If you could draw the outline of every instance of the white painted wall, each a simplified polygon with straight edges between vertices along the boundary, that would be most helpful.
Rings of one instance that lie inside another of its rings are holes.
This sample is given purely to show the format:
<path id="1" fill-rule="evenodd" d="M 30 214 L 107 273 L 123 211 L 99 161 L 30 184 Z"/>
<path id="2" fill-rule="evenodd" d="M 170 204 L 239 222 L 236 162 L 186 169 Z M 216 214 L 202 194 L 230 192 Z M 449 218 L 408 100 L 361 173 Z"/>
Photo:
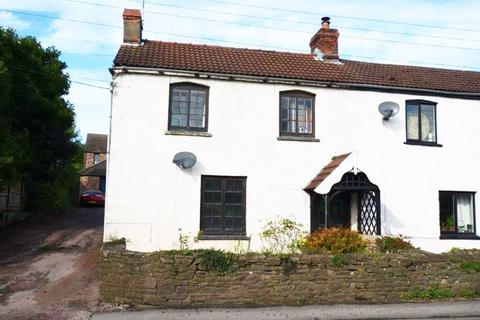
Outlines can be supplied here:
<path id="1" fill-rule="evenodd" d="M 352 151 L 358 151 L 358 167 L 381 189 L 382 234 L 411 236 L 414 244 L 431 251 L 444 251 L 451 247 L 480 248 L 480 240 L 440 240 L 438 190 L 480 191 L 480 175 L 477 170 L 480 155 L 479 138 L 480 101 L 386 93 L 214 80 L 155 75 L 121 74 L 116 78 L 113 100 L 105 228 L 105 239 L 112 237 L 126 237 L 129 250 L 145 251 L 178 248 L 178 229 L 182 228 L 182 233 L 196 235 L 200 225 L 200 187 L 201 175 L 247 176 L 247 235 L 251 236 L 251 249 L 260 250 L 262 246 L 259 234 L 265 221 L 276 216 L 290 217 L 304 224 L 308 231 L 310 220 L 310 197 L 302 190 L 308 183 L 334 155 Z M 166 134 L 168 122 L 169 84 L 184 81 L 189 81 L 209 86 L 209 132 L 213 137 L 174 136 Z M 277 141 L 279 129 L 279 91 L 301 89 L 316 94 L 315 128 L 319 142 Z M 437 102 L 438 141 L 443 148 L 405 145 L 405 103 L 406 99 L 423 99 Z M 198 161 L 194 168 L 182 171 L 172 163 L 173 155 L 180 151 L 190 151 L 197 155 Z M 377 110 L 378 104 L 386 100 L 397 102 L 401 107 L 400 113 L 389 121 L 383 121 Z M 231 249 L 239 245 L 239 241 L 202 241 L 195 246 Z M 477 235 L 480 228 L 480 218 L 477 211 Z M 478 194 L 475 202 L 480 203 Z"/>

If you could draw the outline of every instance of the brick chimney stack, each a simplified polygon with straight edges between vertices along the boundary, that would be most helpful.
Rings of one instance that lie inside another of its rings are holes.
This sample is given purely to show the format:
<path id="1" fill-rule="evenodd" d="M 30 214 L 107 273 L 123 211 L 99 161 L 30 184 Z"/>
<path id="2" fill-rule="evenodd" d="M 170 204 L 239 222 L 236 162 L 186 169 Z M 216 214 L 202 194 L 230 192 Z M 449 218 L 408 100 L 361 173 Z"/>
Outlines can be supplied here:
<path id="1" fill-rule="evenodd" d="M 142 31 L 143 27 L 142 24 L 142 18 L 140 10 L 136 9 L 124 9 L 123 13 L 124 29 L 124 33 L 123 40 L 124 44 L 140 45 L 142 40 Z"/>
<path id="2" fill-rule="evenodd" d="M 317 59 L 329 62 L 338 62 L 339 58 L 338 51 L 338 43 L 339 33 L 337 29 L 330 29 L 330 17 L 322 17 L 322 26 L 320 30 L 311 38 L 310 43 L 311 53 L 315 53 L 317 55 Z"/>

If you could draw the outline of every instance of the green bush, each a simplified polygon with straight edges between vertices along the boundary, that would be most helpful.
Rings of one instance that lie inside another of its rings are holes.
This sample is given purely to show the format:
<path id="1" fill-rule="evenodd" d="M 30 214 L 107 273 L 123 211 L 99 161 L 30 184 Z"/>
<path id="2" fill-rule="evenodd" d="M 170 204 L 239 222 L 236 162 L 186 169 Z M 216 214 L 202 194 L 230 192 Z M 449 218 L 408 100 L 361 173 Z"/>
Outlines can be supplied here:
<path id="1" fill-rule="evenodd" d="M 321 229 L 307 236 L 301 243 L 301 248 L 302 252 L 309 253 L 337 254 L 354 253 L 363 252 L 367 249 L 368 242 L 361 237 L 357 232 L 349 229 L 339 228 L 331 228 L 327 229 Z"/>
<path id="2" fill-rule="evenodd" d="M 378 250 L 383 253 L 393 253 L 401 251 L 405 251 L 415 249 L 409 241 L 405 241 L 402 237 L 391 237 L 387 236 L 385 237 L 379 238 L 375 240 L 375 243 Z"/>
<path id="3" fill-rule="evenodd" d="M 235 263 L 234 254 L 220 250 L 210 249 L 203 250 L 199 250 L 195 252 L 197 252 L 197 257 L 205 267 L 207 271 L 212 271 L 221 274 L 227 273 L 227 272 L 231 271 Z"/>

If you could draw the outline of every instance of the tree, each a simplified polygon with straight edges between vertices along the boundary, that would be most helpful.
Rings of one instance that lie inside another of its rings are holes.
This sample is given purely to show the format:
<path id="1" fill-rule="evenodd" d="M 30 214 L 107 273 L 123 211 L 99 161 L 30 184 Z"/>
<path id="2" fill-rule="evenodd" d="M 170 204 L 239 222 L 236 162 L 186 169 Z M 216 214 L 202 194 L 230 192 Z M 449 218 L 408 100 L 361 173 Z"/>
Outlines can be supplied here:
<path id="1" fill-rule="evenodd" d="M 80 146 L 75 128 L 75 115 L 73 106 L 64 98 L 68 93 L 70 84 L 68 75 L 65 71 L 67 65 L 59 59 L 60 52 L 52 47 L 44 49 L 34 37 L 20 37 L 13 30 L 0 28 L 0 185 L 21 181 L 25 184 L 27 199 L 26 208 L 33 211 L 59 210 L 69 206 L 78 182 L 76 177 L 75 164 L 79 160 Z"/>

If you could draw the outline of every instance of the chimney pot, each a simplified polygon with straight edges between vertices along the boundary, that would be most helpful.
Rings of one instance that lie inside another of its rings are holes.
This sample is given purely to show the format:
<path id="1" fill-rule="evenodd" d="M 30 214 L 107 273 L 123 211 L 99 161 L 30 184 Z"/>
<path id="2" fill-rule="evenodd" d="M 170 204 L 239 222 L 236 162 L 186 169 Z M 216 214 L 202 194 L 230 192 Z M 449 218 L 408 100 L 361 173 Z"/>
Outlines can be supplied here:
<path id="1" fill-rule="evenodd" d="M 140 10 L 136 9 L 124 9 L 123 13 L 124 29 L 124 44 L 140 45 L 142 40 L 142 32 L 143 28 L 142 23 L 142 18 Z"/>
<path id="2" fill-rule="evenodd" d="M 325 29 L 329 29 L 330 23 L 330 17 L 322 17 L 322 28 Z"/>
<path id="3" fill-rule="evenodd" d="M 322 26 L 315 35 L 311 38 L 310 43 L 311 53 L 316 53 L 319 60 L 331 62 L 338 62 L 339 58 L 338 51 L 338 43 L 339 33 L 337 29 L 330 29 L 330 17 L 322 17 Z"/>

